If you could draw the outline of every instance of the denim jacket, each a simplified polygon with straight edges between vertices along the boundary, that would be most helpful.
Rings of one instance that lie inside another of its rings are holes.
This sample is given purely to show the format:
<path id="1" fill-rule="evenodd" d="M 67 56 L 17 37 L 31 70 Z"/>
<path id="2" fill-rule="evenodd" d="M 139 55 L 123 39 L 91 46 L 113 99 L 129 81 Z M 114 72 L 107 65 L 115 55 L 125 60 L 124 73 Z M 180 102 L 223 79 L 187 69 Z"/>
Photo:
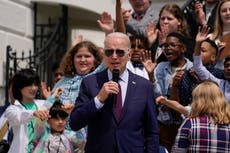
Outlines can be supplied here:
<path id="1" fill-rule="evenodd" d="M 157 66 L 155 70 L 154 75 L 156 81 L 156 85 L 157 85 L 160 91 L 160 94 L 163 96 L 168 96 L 169 94 L 169 88 L 170 82 L 172 78 L 172 67 L 170 62 L 160 62 Z M 186 58 L 185 57 L 186 63 L 186 70 L 189 70 L 193 65 L 193 63 Z"/>
<path id="2" fill-rule="evenodd" d="M 160 62 L 157 66 L 155 70 L 154 75 L 156 82 L 156 88 L 158 92 L 156 93 L 155 94 L 159 96 L 161 95 L 167 97 L 171 96 L 170 95 L 170 82 L 173 78 L 172 77 L 172 68 L 171 63 L 167 61 L 168 62 Z M 157 120 L 165 124 L 171 124 L 173 123 L 172 116 L 170 111 L 166 112 L 162 112 L 161 109 L 161 107 L 159 107 L 159 112 L 160 112 L 157 118 L 159 119 Z M 193 65 L 193 63 L 186 58 L 185 57 L 186 63 L 186 70 L 190 69 Z M 168 113 L 167 115 L 169 116 L 165 117 L 166 114 L 164 113 Z M 162 117 L 162 114 L 164 114 L 164 117 Z"/>

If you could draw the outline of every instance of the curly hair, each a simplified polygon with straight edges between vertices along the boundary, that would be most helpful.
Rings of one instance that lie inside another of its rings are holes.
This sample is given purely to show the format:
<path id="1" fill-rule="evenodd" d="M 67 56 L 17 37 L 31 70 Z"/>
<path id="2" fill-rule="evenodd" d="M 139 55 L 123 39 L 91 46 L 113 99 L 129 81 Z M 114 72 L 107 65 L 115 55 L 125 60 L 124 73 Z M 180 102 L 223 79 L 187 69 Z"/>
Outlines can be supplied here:
<path id="1" fill-rule="evenodd" d="M 83 41 L 70 48 L 65 54 L 61 62 L 60 67 L 63 71 L 65 76 L 71 76 L 77 74 L 76 69 L 74 65 L 74 58 L 75 54 L 79 51 L 80 48 L 85 47 L 87 48 L 90 53 L 92 53 L 95 58 L 94 64 L 94 68 L 90 71 L 93 71 L 102 61 L 103 56 L 101 50 L 100 52 L 100 48 L 95 45 L 95 44 L 90 41 Z"/>
<path id="2" fill-rule="evenodd" d="M 228 102 L 224 96 L 222 91 L 219 87 L 215 82 L 209 80 L 205 80 L 196 87 L 194 89 L 192 93 L 193 100 L 192 101 L 191 107 L 192 107 L 190 115 L 190 117 L 194 118 L 196 117 L 205 115 L 206 116 L 213 120 L 215 123 L 216 124 L 229 124 L 230 122 L 230 107 L 228 103 Z"/>

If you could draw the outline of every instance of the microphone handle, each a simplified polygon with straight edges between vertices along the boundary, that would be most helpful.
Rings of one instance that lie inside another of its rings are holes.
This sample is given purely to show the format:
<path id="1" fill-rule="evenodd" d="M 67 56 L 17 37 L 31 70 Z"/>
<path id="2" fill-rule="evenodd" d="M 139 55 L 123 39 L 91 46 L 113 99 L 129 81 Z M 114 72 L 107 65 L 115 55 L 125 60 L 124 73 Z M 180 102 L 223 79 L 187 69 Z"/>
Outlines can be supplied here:
<path id="1" fill-rule="evenodd" d="M 120 73 L 118 69 L 113 69 L 112 73 L 112 77 L 113 81 L 117 82 L 118 84 L 119 77 L 119 73 Z M 112 94 L 112 101 L 115 106 L 116 104 L 117 98 L 117 94 Z"/>
<path id="2" fill-rule="evenodd" d="M 112 94 L 112 101 L 115 106 L 116 104 L 117 98 L 117 94 Z M 114 77 L 113 80 L 114 81 L 118 83 L 118 78 Z"/>

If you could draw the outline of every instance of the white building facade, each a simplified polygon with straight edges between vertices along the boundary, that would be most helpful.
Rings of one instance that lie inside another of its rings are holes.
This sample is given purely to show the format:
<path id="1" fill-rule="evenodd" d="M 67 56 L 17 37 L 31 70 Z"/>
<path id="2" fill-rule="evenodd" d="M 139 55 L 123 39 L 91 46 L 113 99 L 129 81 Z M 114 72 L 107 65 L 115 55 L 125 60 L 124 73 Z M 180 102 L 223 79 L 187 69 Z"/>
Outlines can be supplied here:
<path id="1" fill-rule="evenodd" d="M 0 105 L 3 105 L 5 102 L 5 91 L 6 79 L 5 75 L 6 71 L 6 49 L 7 45 L 9 45 L 18 52 L 31 50 L 33 53 L 34 47 L 34 39 L 33 41 L 34 33 L 34 5 L 36 2 L 39 7 L 39 11 L 36 12 L 38 16 L 38 22 L 46 22 L 49 16 L 52 16 L 52 18 L 58 18 L 58 9 L 60 9 L 60 5 L 66 5 L 68 9 L 68 45 L 75 36 L 80 34 L 84 36 L 84 38 L 91 41 L 95 43 L 99 46 L 103 47 L 104 34 L 99 28 L 97 24 L 96 20 L 100 18 L 100 14 L 104 11 L 111 13 L 112 17 L 115 18 L 115 4 L 116 0 L 0 0 L 0 54 L 1 52 L 0 61 Z M 152 0 L 153 3 L 155 3 L 156 13 L 166 3 L 171 2 L 176 3 L 182 6 L 187 0 Z M 123 0 L 123 8 L 131 8 L 127 0 Z"/>

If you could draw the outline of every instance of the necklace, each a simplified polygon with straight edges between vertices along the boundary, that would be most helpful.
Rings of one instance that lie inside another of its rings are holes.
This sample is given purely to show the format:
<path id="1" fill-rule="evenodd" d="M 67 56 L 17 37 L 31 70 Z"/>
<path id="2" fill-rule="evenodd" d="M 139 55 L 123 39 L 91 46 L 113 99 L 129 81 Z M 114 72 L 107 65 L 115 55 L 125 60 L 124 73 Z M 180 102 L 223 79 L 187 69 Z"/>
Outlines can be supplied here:
<path id="1" fill-rule="evenodd" d="M 174 74 L 178 72 L 183 71 L 186 67 L 186 61 L 180 66 L 172 66 L 172 74 Z"/>

